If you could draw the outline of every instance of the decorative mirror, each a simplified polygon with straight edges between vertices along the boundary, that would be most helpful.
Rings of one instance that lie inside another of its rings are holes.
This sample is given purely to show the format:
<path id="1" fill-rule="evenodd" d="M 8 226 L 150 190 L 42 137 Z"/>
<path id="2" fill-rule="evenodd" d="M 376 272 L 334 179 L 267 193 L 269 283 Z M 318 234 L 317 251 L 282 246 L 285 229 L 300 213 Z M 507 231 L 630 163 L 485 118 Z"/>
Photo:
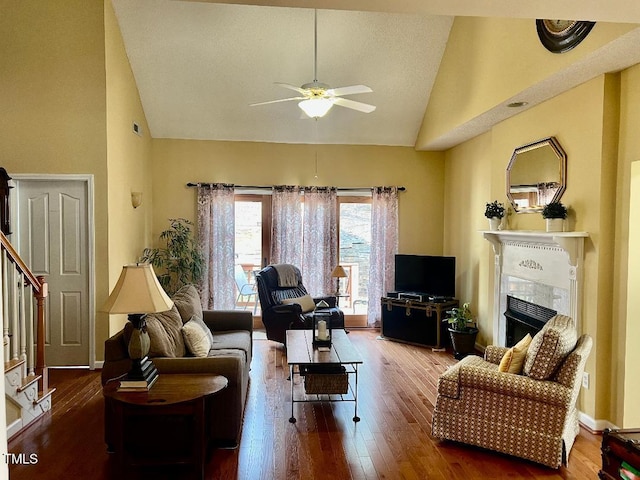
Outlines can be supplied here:
<path id="1" fill-rule="evenodd" d="M 516 148 L 514 151 L 506 171 L 506 194 L 512 206 L 517 213 L 529 213 L 540 212 L 545 204 L 560 200 L 566 188 L 566 154 L 554 136 Z"/>

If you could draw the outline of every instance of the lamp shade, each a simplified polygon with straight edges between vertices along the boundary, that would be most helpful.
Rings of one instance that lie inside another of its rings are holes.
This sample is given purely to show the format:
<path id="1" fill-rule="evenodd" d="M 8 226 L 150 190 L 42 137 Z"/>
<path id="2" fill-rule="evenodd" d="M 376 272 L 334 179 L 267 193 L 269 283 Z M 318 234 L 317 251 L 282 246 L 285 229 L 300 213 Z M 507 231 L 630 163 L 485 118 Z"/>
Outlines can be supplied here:
<path id="1" fill-rule="evenodd" d="M 340 265 L 337 265 L 333 270 L 331 274 L 332 279 L 333 278 L 344 278 L 348 277 L 347 273 L 344 268 Z"/>
<path id="2" fill-rule="evenodd" d="M 312 98 L 300 102 L 298 105 L 305 113 L 308 117 L 315 118 L 323 117 L 330 110 L 333 105 L 332 101 L 326 98 Z"/>
<path id="3" fill-rule="evenodd" d="M 159 283 L 151 264 L 139 264 L 125 265 L 113 290 L 101 310 L 111 314 L 124 314 L 134 313 L 141 314 L 166 311 L 173 307 L 173 303 Z"/>

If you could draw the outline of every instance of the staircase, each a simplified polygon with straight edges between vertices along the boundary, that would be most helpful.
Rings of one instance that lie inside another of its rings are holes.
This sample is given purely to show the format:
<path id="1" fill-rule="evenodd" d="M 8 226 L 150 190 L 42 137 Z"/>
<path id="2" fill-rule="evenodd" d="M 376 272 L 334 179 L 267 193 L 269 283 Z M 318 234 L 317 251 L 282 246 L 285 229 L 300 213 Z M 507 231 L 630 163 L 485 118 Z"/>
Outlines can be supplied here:
<path id="1" fill-rule="evenodd" d="M 51 409 L 53 389 L 48 386 L 48 370 L 45 364 L 45 315 L 44 311 L 47 286 L 43 276 L 35 276 L 25 264 L 4 234 L 0 231 L 0 318 L 2 322 L 5 374 L 4 373 L 6 408 L 7 432 L 8 439 L 19 432 L 40 416 Z"/>

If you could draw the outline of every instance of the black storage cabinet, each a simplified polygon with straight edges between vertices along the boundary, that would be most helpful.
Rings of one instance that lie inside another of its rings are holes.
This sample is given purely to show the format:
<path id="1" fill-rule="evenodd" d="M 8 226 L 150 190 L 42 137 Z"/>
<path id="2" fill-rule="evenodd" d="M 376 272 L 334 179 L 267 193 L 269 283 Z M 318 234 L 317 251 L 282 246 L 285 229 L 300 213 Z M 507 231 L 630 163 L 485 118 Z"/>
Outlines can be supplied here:
<path id="1" fill-rule="evenodd" d="M 448 325 L 446 321 L 446 311 L 458 306 L 458 302 L 456 299 L 443 302 L 421 302 L 413 300 L 399 298 L 381 297 L 382 320 L 381 331 L 383 337 L 390 339 L 418 345 L 431 346 L 438 349 L 444 348 L 449 344 Z"/>

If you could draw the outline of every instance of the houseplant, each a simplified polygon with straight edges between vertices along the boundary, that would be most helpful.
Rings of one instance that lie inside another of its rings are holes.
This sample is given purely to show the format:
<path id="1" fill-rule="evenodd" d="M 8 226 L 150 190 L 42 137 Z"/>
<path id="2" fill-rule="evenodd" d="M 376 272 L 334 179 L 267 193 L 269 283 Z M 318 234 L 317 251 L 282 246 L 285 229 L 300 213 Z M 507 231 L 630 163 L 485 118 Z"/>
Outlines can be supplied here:
<path id="1" fill-rule="evenodd" d="M 470 304 L 467 302 L 460 307 L 456 307 L 446 312 L 449 316 L 447 320 L 449 324 L 449 332 L 454 352 L 454 356 L 457 360 L 465 357 L 465 356 L 474 352 L 475 348 L 475 342 L 478 331 L 470 309 Z"/>
<path id="2" fill-rule="evenodd" d="M 145 248 L 140 261 L 151 263 L 155 267 L 159 282 L 170 296 L 185 284 L 198 284 L 202 277 L 205 261 L 195 238 L 192 233 L 193 222 L 183 218 L 169 219 L 170 228 L 160 233 L 160 240 L 165 242 L 166 248 Z"/>
<path id="3" fill-rule="evenodd" d="M 490 226 L 490 230 L 498 230 L 503 217 L 505 213 L 505 208 L 503 204 L 496 200 L 486 204 L 485 213 L 485 217 L 489 219 Z"/>
<path id="4" fill-rule="evenodd" d="M 567 208 L 560 202 L 550 202 L 543 207 L 542 216 L 546 221 L 546 232 L 558 232 L 564 230 L 564 220 L 567 216 Z"/>

